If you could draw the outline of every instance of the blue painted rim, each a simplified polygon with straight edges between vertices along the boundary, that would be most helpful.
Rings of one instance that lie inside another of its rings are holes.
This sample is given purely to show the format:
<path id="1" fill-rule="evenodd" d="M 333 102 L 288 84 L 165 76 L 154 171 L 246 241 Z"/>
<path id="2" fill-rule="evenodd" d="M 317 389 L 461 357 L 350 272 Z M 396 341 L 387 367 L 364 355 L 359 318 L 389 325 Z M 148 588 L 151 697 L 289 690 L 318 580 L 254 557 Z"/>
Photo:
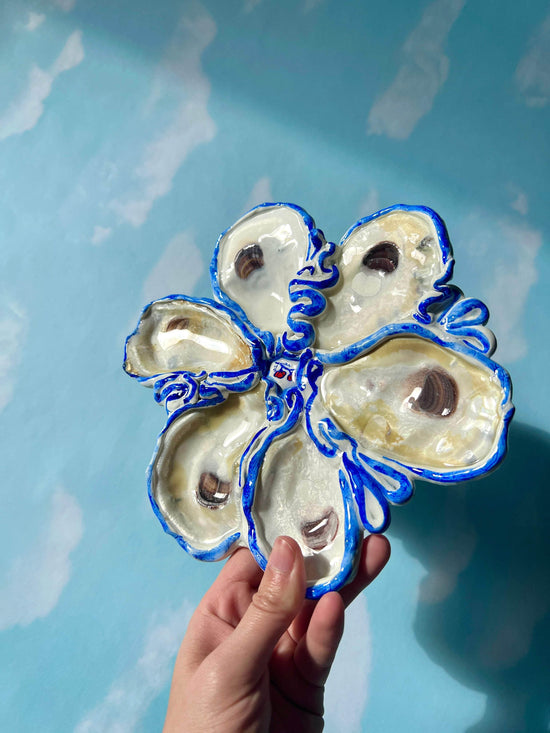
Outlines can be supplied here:
<path id="1" fill-rule="evenodd" d="M 241 536 L 239 531 L 235 531 L 229 536 L 222 540 L 219 544 L 212 548 L 207 550 L 202 550 L 195 547 L 180 534 L 174 531 L 168 524 L 154 496 L 153 485 L 153 480 L 154 470 L 157 458 L 162 446 L 164 436 L 170 426 L 189 410 L 191 406 L 186 406 L 176 411 L 170 415 L 165 426 L 162 430 L 158 437 L 155 449 L 147 470 L 147 487 L 149 500 L 156 516 L 166 533 L 175 539 L 182 548 L 189 554 L 197 559 L 205 561 L 217 561 L 223 559 L 237 542 Z"/>
<path id="2" fill-rule="evenodd" d="M 439 291 L 437 295 L 426 298 L 419 303 L 417 312 L 413 317 L 420 322 L 426 324 L 430 322 L 428 309 L 445 299 L 448 295 L 448 289 L 446 285 L 452 277 L 454 266 L 453 252 L 446 226 L 443 220 L 435 211 L 428 207 L 420 205 L 414 205 L 398 204 L 381 210 L 361 219 L 349 228 L 340 242 L 340 246 L 343 246 L 354 231 L 368 223 L 395 211 L 405 211 L 415 213 L 422 213 L 430 218 L 435 228 L 442 257 L 442 262 L 445 267 L 444 273 L 433 285 L 434 290 Z"/>
<path id="3" fill-rule="evenodd" d="M 242 488 L 242 507 L 248 526 L 248 546 L 260 566 L 265 569 L 267 561 L 259 546 L 253 514 L 254 497 L 265 456 L 272 443 L 293 430 L 303 414 L 304 428 L 322 454 L 341 462 L 338 474 L 344 510 L 345 549 L 339 572 L 328 582 L 314 584 L 307 589 L 307 597 L 316 598 L 331 590 L 336 590 L 353 577 L 359 557 L 358 548 L 365 528 L 370 532 L 383 532 L 390 523 L 389 504 L 400 504 L 409 500 L 414 490 L 413 476 L 440 483 L 455 482 L 473 478 L 494 469 L 505 454 L 509 424 L 513 414 L 511 381 L 508 372 L 489 358 L 494 346 L 492 335 L 485 327 L 490 314 L 482 301 L 465 297 L 458 287 L 449 284 L 454 264 L 451 246 L 445 224 L 436 212 L 426 206 L 394 205 L 363 218 L 350 227 L 338 245 L 342 247 L 359 227 L 395 211 L 420 213 L 430 218 L 436 231 L 444 272 L 432 285 L 434 293 L 420 302 L 410 322 L 388 324 L 353 344 L 329 351 L 311 350 L 315 337 L 314 319 L 325 309 L 326 298 L 322 291 L 336 286 L 340 275 L 337 265 L 330 261 L 338 246 L 327 241 L 309 214 L 295 204 L 276 202 L 257 205 L 219 236 L 210 265 L 210 274 L 215 299 L 171 295 L 148 304 L 143 310 L 136 328 L 125 341 L 124 359 L 126 369 L 128 343 L 138 332 L 144 316 L 155 303 L 176 300 L 202 305 L 226 316 L 251 349 L 253 367 L 235 372 L 169 372 L 144 377 L 128 372 L 130 376 L 149 386 L 154 386 L 156 401 L 181 405 L 170 414 L 160 435 L 147 472 L 148 494 L 154 511 L 164 529 L 193 557 L 209 561 L 221 559 L 230 552 L 241 536 L 239 531 L 231 532 L 216 547 L 202 551 L 169 527 L 153 495 L 154 469 L 165 433 L 173 423 L 189 411 L 217 405 L 225 400 L 228 392 L 246 392 L 263 379 L 265 389 L 266 423 L 250 440 L 239 464 L 239 484 Z M 326 366 L 346 364 L 367 354 L 389 339 L 406 336 L 418 337 L 458 353 L 492 372 L 503 390 L 501 409 L 502 429 L 494 450 L 485 462 L 475 467 L 443 471 L 414 467 L 385 456 L 372 457 L 362 451 L 355 440 L 340 429 L 327 413 L 314 425 L 311 418 L 313 406 L 318 398 L 319 380 Z M 299 214 L 309 234 L 305 264 L 288 285 L 290 307 L 287 316 L 288 329 L 278 337 L 253 325 L 242 308 L 221 289 L 218 272 L 219 247 L 229 231 L 255 211 L 286 206 Z M 295 385 L 285 389 L 270 376 L 271 363 L 279 358 L 296 362 Z M 374 527 L 368 518 L 367 501 L 376 501 L 380 510 L 380 521 Z M 305 403 L 301 389 L 312 389 Z M 243 467 L 246 463 L 248 469 L 243 485 Z"/>
<path id="4" fill-rule="evenodd" d="M 506 454 L 508 427 L 514 412 L 512 401 L 512 384 L 508 372 L 485 354 L 462 341 L 444 339 L 419 324 L 406 323 L 404 324 L 393 324 L 383 327 L 373 334 L 335 354 L 317 353 L 317 359 L 324 364 L 339 364 L 346 363 L 367 354 L 391 337 L 411 335 L 428 340 L 446 349 L 450 349 L 471 360 L 476 361 L 495 374 L 503 390 L 504 395 L 500 404 L 503 414 L 503 427 L 496 450 L 486 462 L 475 468 L 468 468 L 443 472 L 413 467 L 391 458 L 384 458 L 384 460 L 424 479 L 444 483 L 461 481 L 478 476 L 494 469 Z M 342 360 L 343 353 L 348 355 Z"/>
<path id="5" fill-rule="evenodd" d="M 237 314 L 230 308 L 209 298 L 199 298 L 178 294 L 174 294 L 152 301 L 145 306 L 142 310 L 135 329 L 125 340 L 123 368 L 129 376 L 141 382 L 154 382 L 164 377 L 168 374 L 189 374 L 197 376 L 198 372 L 191 372 L 187 370 L 179 370 L 168 372 L 162 372 L 144 377 L 126 370 L 128 345 L 131 339 L 139 333 L 140 326 L 145 315 L 155 304 L 178 300 L 205 306 L 216 312 L 221 312 L 229 316 L 232 324 L 251 349 L 253 365 L 260 371 L 265 370 L 265 357 L 263 344 L 256 334 L 247 324 L 243 324 Z M 212 374 L 229 378 L 240 372 L 216 372 Z"/>
<path id="6" fill-rule="evenodd" d="M 257 327 L 249 320 L 247 315 L 238 303 L 222 290 L 219 279 L 218 261 L 221 243 L 232 229 L 245 219 L 255 212 L 263 209 L 274 208 L 289 208 L 297 212 L 301 217 L 308 231 L 308 248 L 305 258 L 309 258 L 312 247 L 312 239 L 316 239 L 318 231 L 313 219 L 307 212 L 298 205 L 282 202 L 267 202 L 254 207 L 233 224 L 222 232 L 217 241 L 211 261 L 209 271 L 214 296 L 218 302 L 237 314 L 240 319 L 265 345 L 267 353 L 273 358 L 277 352 L 277 343 L 271 331 L 265 331 Z"/>
<path id="7" fill-rule="evenodd" d="M 267 557 L 261 550 L 253 514 L 254 497 L 257 489 L 259 476 L 267 451 L 274 441 L 289 433 L 296 425 L 303 411 L 303 399 L 300 392 L 296 391 L 294 395 L 296 399 L 286 420 L 267 435 L 250 460 L 247 477 L 242 494 L 242 505 L 248 524 L 248 544 L 251 552 L 260 566 L 264 571 L 267 564 Z M 339 474 L 339 480 L 344 510 L 344 552 L 341 562 L 339 571 L 330 581 L 323 583 L 315 583 L 306 589 L 306 598 L 317 598 L 330 591 L 338 589 L 344 585 L 354 572 L 359 558 L 358 547 L 362 541 L 363 531 L 358 521 L 356 514 L 349 482 L 345 472 L 340 469 Z M 292 390 L 288 390 L 288 400 L 290 400 Z"/>

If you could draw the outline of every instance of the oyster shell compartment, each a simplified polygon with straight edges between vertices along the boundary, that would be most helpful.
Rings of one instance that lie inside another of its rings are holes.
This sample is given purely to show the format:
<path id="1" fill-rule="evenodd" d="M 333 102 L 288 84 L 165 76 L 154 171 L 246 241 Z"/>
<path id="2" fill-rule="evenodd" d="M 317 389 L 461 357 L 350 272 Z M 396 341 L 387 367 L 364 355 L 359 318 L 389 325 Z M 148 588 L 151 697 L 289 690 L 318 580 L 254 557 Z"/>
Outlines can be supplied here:
<path id="1" fill-rule="evenodd" d="M 415 477 L 442 484 L 474 478 L 494 469 L 505 455 L 508 426 L 513 413 L 510 375 L 491 358 L 496 341 L 487 327 L 487 306 L 450 284 L 454 260 L 443 220 L 428 207 L 397 205 L 354 223 L 338 245 L 327 241 L 310 216 L 296 204 L 270 203 L 254 208 L 219 237 L 210 268 L 214 299 L 172 294 L 145 307 L 136 328 L 126 341 L 124 367 L 127 373 L 150 388 L 169 414 L 148 470 L 148 490 L 153 508 L 163 527 L 190 555 L 203 560 L 220 560 L 241 546 L 248 547 L 263 569 L 276 536 L 286 533 L 298 541 L 305 559 L 308 597 L 315 598 L 350 581 L 355 574 L 364 533 L 385 531 L 390 521 L 390 506 L 406 503 L 412 495 Z"/>

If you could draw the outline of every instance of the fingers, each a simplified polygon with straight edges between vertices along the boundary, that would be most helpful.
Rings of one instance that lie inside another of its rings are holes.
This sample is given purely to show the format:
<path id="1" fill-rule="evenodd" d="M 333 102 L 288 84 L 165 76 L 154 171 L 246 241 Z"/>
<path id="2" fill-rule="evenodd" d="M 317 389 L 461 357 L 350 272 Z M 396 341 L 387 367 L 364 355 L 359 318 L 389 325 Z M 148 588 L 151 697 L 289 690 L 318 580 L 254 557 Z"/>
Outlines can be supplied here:
<path id="1" fill-rule="evenodd" d="M 241 621 L 228 639 L 216 651 L 232 669 L 232 681 L 236 684 L 254 684 L 266 668 L 276 644 L 302 606 L 305 592 L 305 572 L 303 559 L 299 547 L 295 541 L 286 537 L 281 537 L 276 540 L 260 585 Z"/>
<path id="2" fill-rule="evenodd" d="M 233 553 L 225 563 L 216 579 L 204 597 L 209 600 L 213 597 L 217 597 L 226 590 L 227 586 L 234 583 L 245 582 L 249 584 L 252 588 L 257 589 L 261 580 L 263 574 L 261 569 L 249 551 L 244 548 L 240 548 Z"/>
<path id="3" fill-rule="evenodd" d="M 239 549 L 227 560 L 216 579 L 199 604 L 190 621 L 182 646 L 181 658 L 185 660 L 185 666 L 189 673 L 193 672 L 211 652 L 217 648 L 233 631 L 250 605 L 251 599 L 259 584 L 262 576 L 261 570 L 248 550 Z"/>
<path id="4" fill-rule="evenodd" d="M 253 594 L 257 590 L 263 575 L 262 571 L 249 551 L 244 549 L 239 549 L 228 559 L 214 583 L 205 595 L 200 605 L 205 612 L 223 620 L 232 627 L 236 627 L 249 606 Z"/>
<path id="5" fill-rule="evenodd" d="M 320 687 L 324 685 L 335 657 L 344 629 L 344 618 L 345 608 L 344 603 L 339 593 L 332 592 L 322 597 L 317 604 L 312 614 L 307 632 L 299 641 L 294 654 L 294 660 L 297 668 L 303 678 L 310 683 Z"/>
<path id="6" fill-rule="evenodd" d="M 356 578 L 339 592 L 343 605 L 334 594 L 328 594 L 316 604 L 310 601 L 304 603 L 305 581 L 304 563 L 298 544 L 290 538 L 280 538 L 276 541 L 264 575 L 248 550 L 238 550 L 226 563 L 217 579 L 202 601 L 190 624 L 184 643 L 188 668 L 195 668 L 211 653 L 226 659 L 231 669 L 235 671 L 235 659 L 239 659 L 241 680 L 251 681 L 266 665 L 277 642 L 288 627 L 290 639 L 300 646 L 298 656 L 301 675 L 316 685 L 322 685 L 330 667 L 339 642 L 343 625 L 340 606 L 345 607 L 374 579 L 389 559 L 390 547 L 386 537 L 371 535 L 364 540 Z"/>
<path id="7" fill-rule="evenodd" d="M 382 535 L 368 535 L 363 542 L 362 550 L 356 576 L 352 582 L 340 590 L 340 594 L 344 601 L 346 607 L 373 581 L 387 563 L 390 557 L 391 551 L 390 543 L 386 537 Z"/>
<path id="8" fill-rule="evenodd" d="M 350 584 L 341 589 L 339 593 L 329 593 L 322 597 L 314 607 L 311 617 L 303 635 L 294 637 L 299 639 L 294 656 L 296 666 L 304 679 L 316 686 L 324 686 L 343 634 L 345 609 L 380 572 L 390 558 L 390 543 L 384 536 L 371 535 L 364 539 L 356 577 Z"/>

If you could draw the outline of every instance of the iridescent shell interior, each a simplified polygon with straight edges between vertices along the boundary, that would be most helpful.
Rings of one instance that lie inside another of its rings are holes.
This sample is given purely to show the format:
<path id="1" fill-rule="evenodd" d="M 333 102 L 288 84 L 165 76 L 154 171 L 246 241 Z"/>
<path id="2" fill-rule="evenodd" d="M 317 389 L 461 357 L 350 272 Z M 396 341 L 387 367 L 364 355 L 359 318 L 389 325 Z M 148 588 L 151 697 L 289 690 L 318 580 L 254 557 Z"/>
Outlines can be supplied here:
<path id="1" fill-rule="evenodd" d="M 263 568 L 278 534 L 294 536 L 304 553 L 310 598 L 340 587 L 354 576 L 364 532 L 383 532 L 389 523 L 389 506 L 409 500 L 416 476 L 435 482 L 452 482 L 476 477 L 494 468 L 505 454 L 507 427 L 513 411 L 509 375 L 490 358 L 496 342 L 486 326 L 487 308 L 449 283 L 454 262 L 445 226 L 436 213 L 424 207 L 396 206 L 357 222 L 337 245 L 328 242 L 307 213 L 292 204 L 265 204 L 251 211 L 220 236 L 211 266 L 214 301 L 173 294 L 146 307 L 126 345 L 125 370 L 155 390 L 155 398 L 166 406 L 168 417 L 148 472 L 151 503 L 165 529 L 191 554 L 205 560 L 221 559 L 240 546 L 248 546 Z"/>

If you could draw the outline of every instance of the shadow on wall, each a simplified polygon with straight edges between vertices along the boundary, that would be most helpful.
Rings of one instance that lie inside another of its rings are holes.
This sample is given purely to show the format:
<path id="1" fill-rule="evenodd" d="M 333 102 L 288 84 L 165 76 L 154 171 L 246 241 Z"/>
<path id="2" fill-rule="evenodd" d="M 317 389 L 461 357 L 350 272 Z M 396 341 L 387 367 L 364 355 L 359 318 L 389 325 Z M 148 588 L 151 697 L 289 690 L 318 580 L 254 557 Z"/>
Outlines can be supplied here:
<path id="1" fill-rule="evenodd" d="M 487 708 L 483 718 L 468 733 L 511 733 L 548 731 L 550 713 L 550 435 L 521 424 L 512 424 L 509 453 L 501 468 L 483 480 L 451 486 L 435 486 L 419 482 L 414 500 L 402 511 L 394 508 L 391 534 L 403 541 L 406 549 L 424 565 L 428 574 L 421 583 L 414 631 L 419 642 L 431 658 L 462 684 L 487 695 Z"/>

